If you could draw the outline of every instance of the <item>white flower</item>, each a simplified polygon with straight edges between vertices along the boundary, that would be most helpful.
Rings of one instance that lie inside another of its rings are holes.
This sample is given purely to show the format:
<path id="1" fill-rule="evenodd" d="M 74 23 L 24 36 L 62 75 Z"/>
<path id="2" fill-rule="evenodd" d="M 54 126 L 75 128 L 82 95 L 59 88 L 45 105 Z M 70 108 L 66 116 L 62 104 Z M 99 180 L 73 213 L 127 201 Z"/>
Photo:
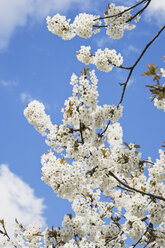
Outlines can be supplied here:
<path id="1" fill-rule="evenodd" d="M 114 49 L 110 49 L 106 48 L 103 50 L 99 49 L 94 53 L 96 54 L 92 54 L 90 50 L 91 50 L 91 48 L 90 46 L 84 47 L 86 46 L 81 46 L 81 49 L 77 52 L 77 56 L 78 60 L 88 65 L 89 64 L 95 64 L 97 68 L 98 69 L 102 71 L 108 72 L 111 71 L 114 66 L 120 67 L 121 66 L 123 62 L 123 58 L 120 53 L 118 55 Z"/>
<path id="2" fill-rule="evenodd" d="M 130 19 L 132 16 L 129 11 L 126 12 L 121 15 L 117 15 L 121 12 L 128 8 L 129 7 L 119 6 L 115 6 L 115 4 L 109 4 L 109 8 L 108 9 L 105 13 L 105 17 L 109 16 L 113 16 L 115 17 L 105 18 L 104 21 L 107 26 L 107 29 L 106 34 L 109 36 L 114 39 L 118 39 L 122 38 L 125 29 L 130 30 L 132 30 L 136 26 L 132 24 L 128 24 L 126 21 Z"/>
<path id="3" fill-rule="evenodd" d="M 70 20 L 66 20 L 66 17 L 58 14 L 57 14 L 51 18 L 49 15 L 47 18 L 47 24 L 48 30 L 54 34 L 55 34 L 61 37 L 61 38 L 65 40 L 69 40 L 73 38 L 76 35 L 74 31 L 73 26 L 74 25 L 70 24 Z"/>
<path id="4" fill-rule="evenodd" d="M 89 14 L 84 13 L 80 13 L 79 15 L 75 17 L 75 19 L 73 23 L 73 25 L 75 29 L 76 34 L 81 37 L 86 39 L 91 37 L 94 32 L 93 30 L 93 26 L 98 23 L 101 23 L 98 21 L 94 21 L 95 19 L 99 17 L 100 16 L 97 16 Z M 98 30 L 99 32 L 99 29 Z"/>
<path id="5" fill-rule="evenodd" d="M 160 72 L 163 78 L 164 76 L 165 78 L 165 69 L 164 68 L 160 68 Z"/>
<path id="6" fill-rule="evenodd" d="M 158 109 L 162 109 L 165 113 L 165 98 L 163 99 L 158 100 L 156 97 L 154 100 L 154 107 L 155 105 Z"/>

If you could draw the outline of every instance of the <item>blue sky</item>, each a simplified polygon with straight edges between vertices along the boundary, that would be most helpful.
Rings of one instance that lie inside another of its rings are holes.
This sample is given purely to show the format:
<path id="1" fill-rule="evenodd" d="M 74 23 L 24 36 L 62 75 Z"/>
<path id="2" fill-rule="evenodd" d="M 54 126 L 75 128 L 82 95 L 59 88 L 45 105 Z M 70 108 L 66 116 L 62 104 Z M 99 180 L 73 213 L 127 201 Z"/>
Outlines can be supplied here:
<path id="1" fill-rule="evenodd" d="M 47 15 L 52 15 L 58 13 L 66 15 L 73 20 L 74 16 L 80 12 L 95 13 L 102 15 L 108 3 L 106 0 L 92 2 L 92 1 L 71 0 L 60 1 L 56 0 L 39 1 L 0 0 L 0 111 L 1 115 L 0 130 L 0 193 L 4 195 L 4 204 L 0 203 L 0 216 L 10 220 L 15 217 L 22 218 L 26 215 L 25 224 L 34 220 L 51 225 L 60 226 L 63 216 L 71 211 L 70 204 L 66 201 L 56 197 L 51 188 L 41 181 L 41 171 L 40 156 L 48 149 L 42 136 L 36 132 L 34 128 L 29 125 L 23 114 L 23 110 L 28 102 L 34 99 L 41 101 L 46 105 L 46 112 L 50 115 L 53 122 L 61 122 L 62 116 L 60 111 L 65 100 L 71 95 L 72 89 L 69 82 L 73 72 L 79 75 L 84 65 L 76 59 L 76 51 L 83 45 L 91 45 L 93 52 L 97 49 L 106 47 L 115 49 L 124 56 L 124 66 L 131 66 L 145 46 L 158 31 L 165 21 L 165 5 L 164 0 L 152 0 L 152 6 L 142 17 L 136 28 L 132 31 L 126 31 L 124 37 L 120 40 L 112 40 L 105 35 L 105 30 L 87 40 L 77 37 L 69 41 L 64 41 L 60 38 L 48 32 L 45 19 Z M 120 121 L 123 127 L 124 135 L 124 141 L 140 144 L 144 159 L 150 156 L 155 160 L 158 156 L 158 150 L 165 139 L 164 132 L 165 115 L 163 111 L 156 109 L 150 101 L 150 94 L 145 84 L 151 83 L 151 79 L 140 75 L 147 69 L 146 64 L 153 62 L 160 67 L 164 66 L 162 59 L 164 55 L 164 42 L 165 34 L 162 34 L 149 49 L 133 73 L 123 101 L 124 111 L 123 116 Z M 96 71 L 99 81 L 99 104 L 117 104 L 120 98 L 122 89 L 117 82 L 124 82 L 128 72 L 116 69 L 109 73 Z M 117 4 L 121 4 L 126 1 L 113 1 Z M 136 2 L 132 0 L 126 2 L 131 4 Z M 21 201 L 17 199 L 24 195 Z"/>

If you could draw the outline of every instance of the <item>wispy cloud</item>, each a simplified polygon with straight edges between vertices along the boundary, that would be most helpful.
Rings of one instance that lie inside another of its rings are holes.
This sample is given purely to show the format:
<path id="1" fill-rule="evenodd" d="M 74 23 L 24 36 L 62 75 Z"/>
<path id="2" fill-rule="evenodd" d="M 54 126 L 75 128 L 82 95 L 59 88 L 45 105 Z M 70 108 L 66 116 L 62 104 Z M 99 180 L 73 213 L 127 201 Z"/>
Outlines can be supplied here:
<path id="1" fill-rule="evenodd" d="M 138 48 L 132 45 L 129 45 L 126 50 L 125 48 L 123 51 L 123 53 L 126 57 L 127 56 L 133 53 L 137 53 L 138 54 L 140 52 Z"/>
<path id="2" fill-rule="evenodd" d="M 30 95 L 30 94 L 26 92 L 22 92 L 20 95 L 20 99 L 22 103 L 26 103 L 26 104 L 32 101 L 33 100 L 35 99 Z"/>
<path id="3" fill-rule="evenodd" d="M 111 44 L 115 41 L 114 40 L 107 36 L 102 36 L 104 37 L 96 37 L 95 40 L 96 45 L 100 48 L 104 48 L 106 46 L 104 45 Z"/>
<path id="4" fill-rule="evenodd" d="M 0 80 L 0 85 L 4 87 L 9 88 L 18 86 L 18 82 L 14 81 Z"/>
<path id="5" fill-rule="evenodd" d="M 37 100 L 42 102 L 45 106 L 46 110 L 50 110 L 51 109 L 51 105 L 49 103 L 45 102 L 44 102 L 41 100 L 37 98 L 32 96 L 31 94 L 26 92 L 22 92 L 20 95 L 20 99 L 22 103 L 27 104 L 34 100 Z"/>
<path id="6" fill-rule="evenodd" d="M 156 20 L 159 25 L 164 24 L 165 20 L 165 1 L 163 0 L 152 0 L 149 6 L 146 11 L 146 20 L 151 21 L 153 21 L 153 17 Z"/>
<path id="7" fill-rule="evenodd" d="M 8 232 L 11 236 L 13 233 L 13 225 L 16 217 L 23 225 L 27 225 L 34 222 L 41 224 L 42 226 L 46 226 L 45 220 L 43 216 L 43 211 L 45 207 L 43 203 L 43 199 L 41 198 L 37 198 L 34 194 L 34 190 L 26 183 L 15 174 L 11 172 L 7 165 L 3 164 L 1 165 L 0 166 L 0 195 L 1 199 L 0 204 L 0 219 L 4 219 L 5 221 Z M 0 235 L 0 237 L 0 242 L 2 239 Z"/>
<path id="8" fill-rule="evenodd" d="M 132 78 L 130 79 L 129 79 L 127 87 L 128 86 L 129 87 L 131 85 L 136 81 L 134 80 L 136 79 Z"/>

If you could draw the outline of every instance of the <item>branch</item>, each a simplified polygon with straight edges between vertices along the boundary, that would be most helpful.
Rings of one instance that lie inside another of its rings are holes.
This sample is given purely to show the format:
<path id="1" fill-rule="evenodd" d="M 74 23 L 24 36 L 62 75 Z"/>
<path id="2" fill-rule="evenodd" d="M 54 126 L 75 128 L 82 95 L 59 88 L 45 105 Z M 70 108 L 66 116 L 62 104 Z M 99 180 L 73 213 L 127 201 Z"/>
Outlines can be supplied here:
<path id="1" fill-rule="evenodd" d="M 124 96 L 127 85 L 132 74 L 134 69 L 141 59 L 146 51 L 150 46 L 158 37 L 165 28 L 165 24 L 154 37 L 146 46 L 138 58 L 135 62 L 131 68 L 130 66 L 130 71 L 125 83 L 121 84 L 124 85 L 121 97 L 119 102 L 117 106 L 117 109 L 122 102 L 124 97 Z"/>
<path id="2" fill-rule="evenodd" d="M 117 106 L 118 109 L 120 107 L 118 106 L 122 103 L 126 89 L 127 85 L 132 74 L 134 69 L 135 69 L 136 65 L 138 64 L 140 60 L 143 56 L 146 51 L 149 47 L 156 39 L 161 33 L 165 28 L 165 24 L 159 31 L 155 37 L 154 35 L 154 37 L 146 46 L 138 58 L 133 65 L 134 66 L 129 67 L 121 66 L 117 67 L 120 68 L 130 70 L 130 71 L 127 78 L 125 83 L 119 85 L 124 86 L 123 89 L 121 97 L 119 102 Z M 109 125 L 110 125 L 110 121 L 109 120 L 105 128 L 99 136 L 102 137 L 103 135 L 107 130 Z"/>
<path id="3" fill-rule="evenodd" d="M 108 25 L 93 25 L 93 27 L 97 28 L 101 28 L 108 27 Z"/>
<path id="4" fill-rule="evenodd" d="M 154 165 L 154 163 L 150 161 L 146 160 L 141 160 L 140 162 L 141 164 L 148 163 Z"/>
<path id="5" fill-rule="evenodd" d="M 80 120 L 80 132 L 81 140 L 82 144 L 84 144 L 83 133 L 84 125 Z"/>
<path id="6" fill-rule="evenodd" d="M 93 20 L 95 21 L 105 19 L 116 17 L 120 16 L 126 12 L 127 12 L 133 9 L 134 8 L 135 8 L 144 2 L 148 1 L 152 1 L 150 0 L 142 0 L 142 1 L 136 4 L 131 7 L 128 8 L 123 11 L 118 13 L 118 14 L 113 15 L 104 17 L 100 17 L 96 19 Z"/>
<path id="7" fill-rule="evenodd" d="M 139 240 L 133 245 L 132 244 L 131 248 L 134 248 L 139 244 L 143 237 L 144 236 L 149 232 L 151 234 L 152 231 L 155 231 L 152 229 L 152 225 L 154 224 L 150 223 L 149 223 L 146 230 Z M 149 239 L 144 247 L 146 247 L 146 245 L 148 245 L 150 243 L 151 239 L 150 237 Z"/>
<path id="8" fill-rule="evenodd" d="M 120 66 L 116 67 L 119 68 L 129 70 L 132 68 L 130 67 Z"/>
<path id="9" fill-rule="evenodd" d="M 109 119 L 107 126 L 106 124 L 106 127 L 99 135 L 101 138 L 106 131 L 107 131 L 108 127 L 110 124 L 111 123 Z"/>
<path id="10" fill-rule="evenodd" d="M 143 11 L 147 8 L 151 1 L 152 0 L 148 0 L 147 4 L 133 16 L 125 22 L 127 23 L 131 21 L 137 16 L 140 14 L 142 14 Z"/>
<path id="11" fill-rule="evenodd" d="M 153 199 L 154 197 L 154 199 L 158 199 L 164 201 L 165 201 L 165 198 L 164 198 L 160 196 L 149 193 L 144 192 L 140 190 L 134 188 L 123 182 L 116 176 L 115 176 L 110 170 L 108 175 L 112 176 L 114 178 L 121 184 L 125 187 L 126 187 L 125 191 L 126 190 L 128 189 L 141 194 L 144 196 L 144 195 L 148 196 Z"/>

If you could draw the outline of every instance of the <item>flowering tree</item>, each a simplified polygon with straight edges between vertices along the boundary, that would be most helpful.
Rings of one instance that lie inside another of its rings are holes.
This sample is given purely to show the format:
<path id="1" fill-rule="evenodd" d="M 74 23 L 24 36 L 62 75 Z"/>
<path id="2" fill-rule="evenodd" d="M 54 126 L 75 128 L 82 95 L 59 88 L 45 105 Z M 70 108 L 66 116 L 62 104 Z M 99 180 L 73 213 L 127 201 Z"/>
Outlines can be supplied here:
<path id="1" fill-rule="evenodd" d="M 144 54 L 165 28 L 164 25 L 142 51 L 132 66 L 127 67 L 123 65 L 123 56 L 112 49 L 105 48 L 104 50 L 98 49 L 94 54 L 89 46 L 82 46 L 77 53 L 77 59 L 86 65 L 93 64 L 101 71 L 110 72 L 115 66 L 128 71 L 128 76 L 121 86 L 123 87 L 121 97 L 116 105 L 109 105 L 99 106 L 97 86 L 98 81 L 94 70 L 85 67 L 79 76 L 73 74 L 70 83 L 73 88 L 72 96 L 65 101 L 63 110 L 63 120 L 61 125 L 53 125 L 49 117 L 45 112 L 44 106 L 41 102 L 33 101 L 27 105 L 24 114 L 30 124 L 34 125 L 36 130 L 46 137 L 46 143 L 51 149 L 41 157 L 42 169 L 42 180 L 51 187 L 58 196 L 72 202 L 72 208 L 75 213 L 74 217 L 70 214 L 65 216 L 61 228 L 53 228 L 42 231 L 33 224 L 25 227 L 16 219 L 15 238 L 9 237 L 5 225 L 4 220 L 0 220 L 1 226 L 0 233 L 7 238 L 0 247 L 63 247 L 67 248 L 78 247 L 82 248 L 125 247 L 152 247 L 156 248 L 165 247 L 165 190 L 164 186 L 165 172 L 165 151 L 159 149 L 160 157 L 154 162 L 149 158 L 142 160 L 141 153 L 136 150 L 141 146 L 132 143 L 127 143 L 122 140 L 123 132 L 119 121 L 123 110 L 122 103 L 129 80 L 136 66 L 140 61 Z M 72 25 L 66 17 L 58 14 L 53 17 L 47 17 L 47 23 L 49 31 L 65 40 L 70 40 L 77 35 L 86 39 L 99 32 L 101 28 L 105 28 L 107 35 L 114 39 L 122 38 L 125 29 L 130 30 L 136 27 L 130 21 L 138 22 L 142 13 L 150 5 L 151 0 L 143 0 L 130 7 L 117 6 L 109 4 L 102 17 L 94 15 L 82 13 L 76 16 Z M 158 67 L 148 65 L 149 71 L 144 72 L 143 76 L 152 76 L 155 84 L 147 85 L 153 95 L 154 104 L 157 108 L 165 110 L 165 85 L 160 84 L 161 79 L 165 76 L 165 71 L 162 67 L 158 73 Z"/>

